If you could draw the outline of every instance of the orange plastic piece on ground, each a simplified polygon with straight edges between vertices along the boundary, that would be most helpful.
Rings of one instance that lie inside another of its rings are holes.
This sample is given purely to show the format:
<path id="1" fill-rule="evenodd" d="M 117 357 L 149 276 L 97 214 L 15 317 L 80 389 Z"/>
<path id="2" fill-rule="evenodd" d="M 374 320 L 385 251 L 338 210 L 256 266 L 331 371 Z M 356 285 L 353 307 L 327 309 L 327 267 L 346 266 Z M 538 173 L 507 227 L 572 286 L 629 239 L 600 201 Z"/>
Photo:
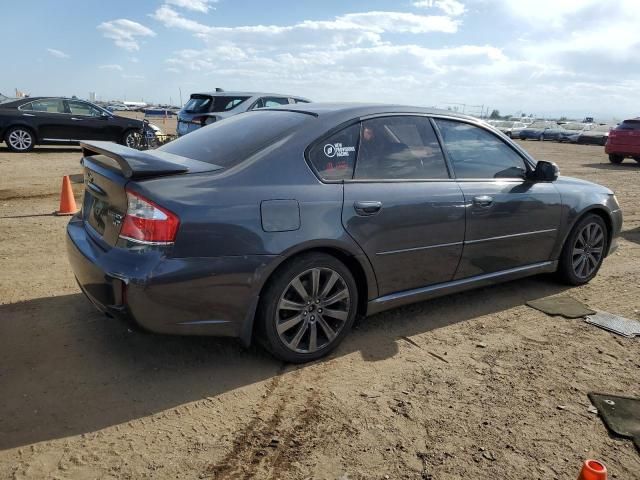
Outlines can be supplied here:
<path id="1" fill-rule="evenodd" d="M 607 480 L 607 470 L 604 464 L 598 461 L 589 459 L 584 462 L 579 476 L 577 480 Z"/>

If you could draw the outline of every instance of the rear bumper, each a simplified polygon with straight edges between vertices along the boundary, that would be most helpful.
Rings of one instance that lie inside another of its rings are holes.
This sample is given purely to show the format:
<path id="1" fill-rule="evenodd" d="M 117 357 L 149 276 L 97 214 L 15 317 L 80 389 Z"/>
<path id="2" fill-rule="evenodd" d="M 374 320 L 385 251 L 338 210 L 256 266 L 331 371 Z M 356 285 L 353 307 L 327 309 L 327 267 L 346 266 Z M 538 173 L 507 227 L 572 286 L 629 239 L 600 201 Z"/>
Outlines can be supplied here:
<path id="1" fill-rule="evenodd" d="M 605 154 L 611 154 L 627 156 L 634 156 L 632 157 L 640 156 L 640 143 L 637 145 L 619 144 L 607 142 L 605 146 Z"/>
<path id="2" fill-rule="evenodd" d="M 82 220 L 75 217 L 68 224 L 66 241 L 69 261 L 78 283 L 85 294 L 98 309 L 112 316 L 124 318 L 149 331 L 168 334 L 228 336 L 242 338 L 245 343 L 249 342 L 260 289 L 272 262 L 279 257 L 261 255 L 233 257 L 189 258 L 171 258 L 159 251 L 137 253 L 117 248 L 104 251 L 93 241 L 84 228 Z"/>

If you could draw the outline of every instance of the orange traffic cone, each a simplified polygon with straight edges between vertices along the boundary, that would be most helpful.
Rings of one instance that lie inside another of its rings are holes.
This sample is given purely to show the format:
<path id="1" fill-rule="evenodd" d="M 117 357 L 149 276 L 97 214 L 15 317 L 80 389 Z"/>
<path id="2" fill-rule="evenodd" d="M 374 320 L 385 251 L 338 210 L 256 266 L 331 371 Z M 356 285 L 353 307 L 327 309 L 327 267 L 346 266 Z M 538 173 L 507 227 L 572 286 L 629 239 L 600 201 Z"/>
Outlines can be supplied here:
<path id="1" fill-rule="evenodd" d="M 577 480 L 607 480 L 607 471 L 605 465 L 598 461 L 589 459 L 584 462 L 579 476 Z"/>
<path id="2" fill-rule="evenodd" d="M 74 196 L 69 176 L 63 176 L 59 210 L 54 213 L 59 216 L 66 215 L 71 215 L 75 214 L 78 210 L 76 205 Z"/>

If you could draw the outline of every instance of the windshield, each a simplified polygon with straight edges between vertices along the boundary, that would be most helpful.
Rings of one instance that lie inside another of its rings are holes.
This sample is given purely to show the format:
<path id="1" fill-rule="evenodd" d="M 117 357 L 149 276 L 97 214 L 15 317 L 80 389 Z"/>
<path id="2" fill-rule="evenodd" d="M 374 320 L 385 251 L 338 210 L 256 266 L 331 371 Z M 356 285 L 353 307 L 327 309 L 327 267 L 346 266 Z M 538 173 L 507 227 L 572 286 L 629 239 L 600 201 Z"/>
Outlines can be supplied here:
<path id="1" fill-rule="evenodd" d="M 245 101 L 251 97 L 245 96 L 219 96 L 197 95 L 192 95 L 190 99 L 184 107 L 185 112 L 190 113 L 197 113 L 220 112 L 229 111 Z"/>
<path id="2" fill-rule="evenodd" d="M 287 111 L 256 111 L 247 113 L 242 113 L 200 129 L 160 147 L 159 150 L 227 168 L 233 167 L 269 145 L 282 138 L 306 121 L 310 121 L 313 117 L 307 114 Z"/>

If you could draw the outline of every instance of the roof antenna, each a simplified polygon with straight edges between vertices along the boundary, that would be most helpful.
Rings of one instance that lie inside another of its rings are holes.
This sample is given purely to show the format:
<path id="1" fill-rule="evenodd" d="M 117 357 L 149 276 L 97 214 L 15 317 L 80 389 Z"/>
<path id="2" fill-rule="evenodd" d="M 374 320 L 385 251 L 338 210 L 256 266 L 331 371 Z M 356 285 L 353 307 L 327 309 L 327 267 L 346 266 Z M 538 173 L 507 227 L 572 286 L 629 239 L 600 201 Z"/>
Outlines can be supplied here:
<path id="1" fill-rule="evenodd" d="M 224 89 L 217 87 L 215 89 L 216 92 L 224 92 Z"/>

